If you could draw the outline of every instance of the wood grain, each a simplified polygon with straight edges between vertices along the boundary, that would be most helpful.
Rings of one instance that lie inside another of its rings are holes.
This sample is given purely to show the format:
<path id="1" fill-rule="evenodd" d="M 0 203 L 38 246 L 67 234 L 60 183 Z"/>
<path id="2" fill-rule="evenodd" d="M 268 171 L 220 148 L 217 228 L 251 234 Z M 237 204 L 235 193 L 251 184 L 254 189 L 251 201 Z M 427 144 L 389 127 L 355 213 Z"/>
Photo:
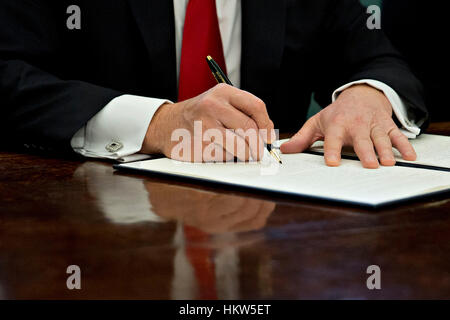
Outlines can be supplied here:
<path id="1" fill-rule="evenodd" d="M 72 159 L 57 159 L 34 155 L 0 152 L 0 299 L 144 299 L 199 298 L 205 290 L 220 298 L 268 299 L 272 298 L 317 299 L 450 298 L 450 196 L 446 195 L 377 210 L 370 210 L 308 200 L 247 192 L 214 186 L 193 184 L 173 180 L 114 172 L 110 163 Z M 382 291 L 369 291 L 366 286 L 366 268 L 371 265 L 379 265 L 382 271 Z M 68 265 L 78 265 L 81 269 L 82 290 L 68 290 L 66 285 Z M 450 123 L 432 125 L 430 132 L 450 135 Z M 199 272 L 206 261 L 214 276 L 207 279 Z"/>

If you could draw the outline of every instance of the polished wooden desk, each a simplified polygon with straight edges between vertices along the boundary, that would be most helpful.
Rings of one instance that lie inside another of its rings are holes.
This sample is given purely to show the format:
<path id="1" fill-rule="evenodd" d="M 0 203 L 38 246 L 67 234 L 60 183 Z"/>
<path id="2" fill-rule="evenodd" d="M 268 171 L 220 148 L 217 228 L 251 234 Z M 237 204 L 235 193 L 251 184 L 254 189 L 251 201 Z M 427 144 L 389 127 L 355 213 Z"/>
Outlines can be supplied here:
<path id="1" fill-rule="evenodd" d="M 0 298 L 15 299 L 55 298 L 70 299 L 113 298 L 136 299 L 179 299 L 212 298 L 230 299 L 311 298 L 368 299 L 391 298 L 450 298 L 450 196 L 443 196 L 374 211 L 353 207 L 237 191 L 150 177 L 129 175 L 113 171 L 110 163 L 55 159 L 39 156 L 2 152 L 0 156 Z M 371 265 L 380 265 L 382 290 L 369 291 L 366 286 L 367 267 Z M 78 265 L 81 269 L 81 290 L 68 290 L 66 285 L 68 265 Z M 433 125 L 430 132 L 450 135 L 450 123 Z"/>

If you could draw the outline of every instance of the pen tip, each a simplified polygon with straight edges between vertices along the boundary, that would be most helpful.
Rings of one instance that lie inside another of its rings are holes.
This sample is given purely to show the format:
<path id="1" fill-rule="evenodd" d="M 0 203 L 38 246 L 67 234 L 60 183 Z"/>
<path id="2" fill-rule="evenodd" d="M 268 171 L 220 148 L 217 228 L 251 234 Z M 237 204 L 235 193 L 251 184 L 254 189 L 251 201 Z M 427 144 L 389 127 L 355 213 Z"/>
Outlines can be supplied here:
<path id="1" fill-rule="evenodd" d="M 212 59 L 213 58 L 209 55 L 206 57 L 208 58 L 206 59 L 211 61 Z"/>

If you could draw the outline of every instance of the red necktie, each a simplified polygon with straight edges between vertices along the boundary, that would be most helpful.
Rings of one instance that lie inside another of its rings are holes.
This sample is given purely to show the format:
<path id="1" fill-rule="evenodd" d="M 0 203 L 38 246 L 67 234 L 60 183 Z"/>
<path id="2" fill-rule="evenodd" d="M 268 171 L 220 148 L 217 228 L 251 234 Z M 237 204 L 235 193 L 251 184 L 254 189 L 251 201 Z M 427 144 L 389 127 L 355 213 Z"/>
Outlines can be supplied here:
<path id="1" fill-rule="evenodd" d="M 208 300 L 217 300 L 215 268 L 213 257 L 213 250 L 207 247 L 195 246 L 195 242 L 205 242 L 209 240 L 210 236 L 197 228 L 184 225 L 185 236 L 187 241 L 186 254 L 194 270 L 199 290 L 198 295 L 195 299 Z"/>
<path id="2" fill-rule="evenodd" d="M 217 84 L 206 62 L 207 55 L 211 55 L 226 73 L 225 62 L 222 43 L 218 21 L 215 0 L 190 0 L 187 6 L 184 26 L 179 79 L 179 93 L 178 100 L 181 101 L 194 97 L 206 91 Z"/>

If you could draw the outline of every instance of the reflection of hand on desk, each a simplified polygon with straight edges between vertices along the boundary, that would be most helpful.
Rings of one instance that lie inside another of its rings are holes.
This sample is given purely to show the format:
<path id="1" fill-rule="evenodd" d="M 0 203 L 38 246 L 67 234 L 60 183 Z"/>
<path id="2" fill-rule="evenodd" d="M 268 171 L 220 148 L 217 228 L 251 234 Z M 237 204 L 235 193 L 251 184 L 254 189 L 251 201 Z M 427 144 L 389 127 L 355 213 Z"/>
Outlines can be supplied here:
<path id="1" fill-rule="evenodd" d="M 145 186 L 148 192 L 152 208 L 155 214 L 166 220 L 172 220 L 181 221 L 185 224 L 199 229 L 210 234 L 219 234 L 231 232 L 242 232 L 258 230 L 265 226 L 269 217 L 276 207 L 274 202 L 226 194 L 203 191 L 172 185 L 146 181 Z"/>
<path id="2" fill-rule="evenodd" d="M 179 221 L 210 234 L 221 234 L 229 232 L 242 232 L 262 229 L 265 226 L 268 218 L 275 208 L 274 202 L 223 193 L 210 192 L 158 182 L 154 182 L 121 175 L 110 176 L 110 166 L 93 162 L 86 162 L 77 168 L 73 177 L 80 181 L 86 181 L 86 186 L 90 196 L 94 198 L 99 208 L 108 219 L 117 224 L 131 224 L 147 222 L 160 223 L 171 221 Z"/>

